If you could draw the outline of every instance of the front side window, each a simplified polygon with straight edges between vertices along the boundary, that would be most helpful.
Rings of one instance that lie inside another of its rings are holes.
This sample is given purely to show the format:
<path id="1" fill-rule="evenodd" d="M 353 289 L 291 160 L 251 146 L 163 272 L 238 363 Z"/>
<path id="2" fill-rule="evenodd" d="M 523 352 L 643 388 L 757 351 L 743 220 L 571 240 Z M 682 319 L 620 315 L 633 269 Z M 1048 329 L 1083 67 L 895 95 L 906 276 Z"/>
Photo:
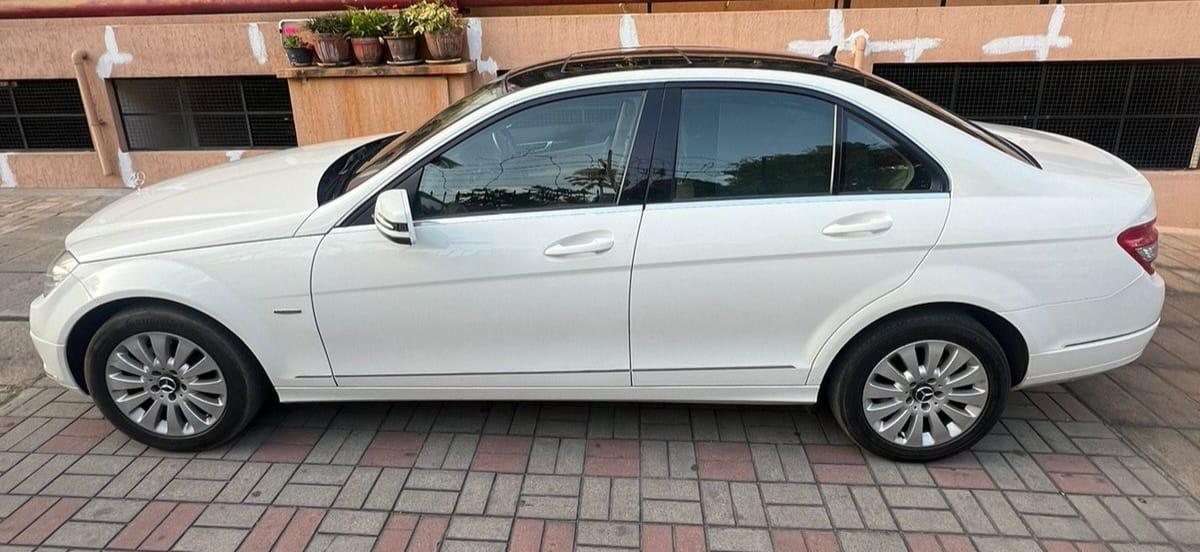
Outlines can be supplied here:
<path id="1" fill-rule="evenodd" d="M 675 172 L 675 200 L 826 194 L 831 192 L 835 112 L 833 104 L 806 96 L 772 91 L 721 89 L 682 90 Z"/>
<path id="2" fill-rule="evenodd" d="M 528 108 L 489 125 L 435 158 L 424 167 L 419 182 L 414 216 L 419 219 L 514 210 L 550 209 L 595 205 L 615 205 L 623 182 L 645 97 L 644 91 L 612 93 L 558 100 Z"/>
<path id="3" fill-rule="evenodd" d="M 841 168 L 842 172 L 839 192 L 846 193 L 928 191 L 932 188 L 933 178 L 930 166 L 918 157 L 906 152 L 907 148 L 855 115 L 847 113 L 844 118 L 844 126 L 841 156 Z"/>

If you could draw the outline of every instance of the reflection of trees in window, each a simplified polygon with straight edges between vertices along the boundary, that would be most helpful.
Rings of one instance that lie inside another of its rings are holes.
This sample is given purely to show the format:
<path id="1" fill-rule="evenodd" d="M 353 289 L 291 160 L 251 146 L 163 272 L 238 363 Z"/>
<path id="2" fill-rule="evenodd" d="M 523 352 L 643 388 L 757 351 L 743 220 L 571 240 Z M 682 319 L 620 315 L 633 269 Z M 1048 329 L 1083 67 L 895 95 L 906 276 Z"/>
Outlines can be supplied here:
<path id="1" fill-rule="evenodd" d="M 473 169 L 454 163 L 434 162 L 442 186 L 430 186 L 434 190 L 441 190 L 441 198 L 424 191 L 420 192 L 422 214 L 441 215 L 481 211 L 526 209 L 598 203 L 611 203 L 615 201 L 619 185 L 618 178 L 613 172 L 611 158 L 601 159 L 592 158 L 581 167 L 563 176 L 564 168 L 548 156 L 519 158 L 528 161 L 537 159 L 536 163 L 523 165 L 518 168 L 505 168 L 505 161 Z M 526 185 L 525 182 L 537 181 L 536 172 L 553 170 L 558 173 L 549 184 Z M 447 172 L 458 182 L 487 179 L 486 183 L 469 188 L 446 185 Z"/>
<path id="2" fill-rule="evenodd" d="M 778 154 L 756 157 L 748 157 L 733 163 L 727 163 L 721 160 L 707 160 L 692 158 L 682 161 L 684 165 L 702 164 L 698 170 L 677 169 L 677 197 L 735 197 L 829 193 L 831 178 L 832 146 L 822 145 L 800 153 Z"/>

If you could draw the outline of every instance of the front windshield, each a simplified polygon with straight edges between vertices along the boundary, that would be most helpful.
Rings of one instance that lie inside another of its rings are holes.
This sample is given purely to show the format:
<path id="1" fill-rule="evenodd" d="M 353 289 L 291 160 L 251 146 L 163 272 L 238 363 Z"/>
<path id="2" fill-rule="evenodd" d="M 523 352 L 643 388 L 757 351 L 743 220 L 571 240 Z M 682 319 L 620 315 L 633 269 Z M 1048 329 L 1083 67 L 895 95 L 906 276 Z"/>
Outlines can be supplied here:
<path id="1" fill-rule="evenodd" d="M 353 171 L 342 190 L 343 193 L 350 191 L 368 180 L 403 155 L 439 131 L 505 94 L 506 89 L 502 80 L 497 80 L 482 87 L 446 108 L 417 129 L 409 133 L 403 133 L 384 140 L 388 141 Z"/>

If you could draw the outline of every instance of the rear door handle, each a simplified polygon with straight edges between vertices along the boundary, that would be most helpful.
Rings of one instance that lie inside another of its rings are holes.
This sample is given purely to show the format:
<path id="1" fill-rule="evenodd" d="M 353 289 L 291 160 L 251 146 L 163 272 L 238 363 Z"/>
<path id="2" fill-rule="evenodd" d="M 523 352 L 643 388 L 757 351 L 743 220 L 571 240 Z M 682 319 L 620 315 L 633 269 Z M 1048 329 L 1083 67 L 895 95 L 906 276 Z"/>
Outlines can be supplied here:
<path id="1" fill-rule="evenodd" d="M 834 237 L 867 237 L 885 232 L 893 226 L 893 219 L 889 214 L 879 211 L 872 211 L 843 217 L 826 226 L 822 231 L 824 235 Z"/>
<path id="2" fill-rule="evenodd" d="M 610 250 L 616 243 L 611 235 L 597 235 L 593 234 L 589 236 L 575 236 L 560 241 L 547 247 L 543 254 L 552 257 L 562 257 L 590 253 L 598 254 Z M 585 238 L 581 241 L 576 241 L 577 238 Z"/>

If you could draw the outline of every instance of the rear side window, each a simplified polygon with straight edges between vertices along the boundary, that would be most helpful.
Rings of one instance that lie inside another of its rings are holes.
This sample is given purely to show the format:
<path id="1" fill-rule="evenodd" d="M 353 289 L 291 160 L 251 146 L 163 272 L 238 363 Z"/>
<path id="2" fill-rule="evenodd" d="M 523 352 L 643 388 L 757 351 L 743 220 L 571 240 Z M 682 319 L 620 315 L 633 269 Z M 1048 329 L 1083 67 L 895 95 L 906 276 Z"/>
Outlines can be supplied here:
<path id="1" fill-rule="evenodd" d="M 839 193 L 886 193 L 916 191 L 930 191 L 933 186 L 933 173 L 929 163 L 917 154 L 874 126 L 853 114 L 845 113 L 841 153 L 841 175 Z"/>
<path id="2" fill-rule="evenodd" d="M 831 103 L 802 95 L 760 90 L 722 89 L 686 89 L 681 91 L 681 104 L 675 168 L 674 200 L 739 198 L 823 194 L 831 193 L 835 134 L 835 109 Z"/>

